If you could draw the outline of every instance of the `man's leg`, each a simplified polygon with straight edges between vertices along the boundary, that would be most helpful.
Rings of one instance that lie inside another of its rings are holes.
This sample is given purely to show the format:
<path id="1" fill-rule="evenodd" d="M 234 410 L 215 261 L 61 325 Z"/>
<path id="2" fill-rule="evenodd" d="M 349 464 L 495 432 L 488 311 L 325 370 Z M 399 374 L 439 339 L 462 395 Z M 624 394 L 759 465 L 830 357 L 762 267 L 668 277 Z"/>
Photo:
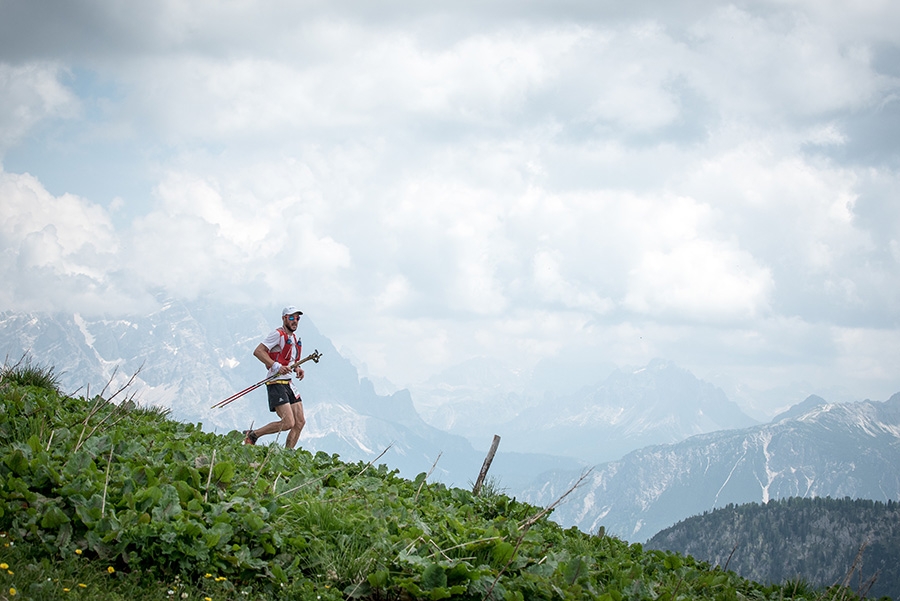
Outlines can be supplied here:
<path id="1" fill-rule="evenodd" d="M 294 426 L 294 415 L 291 403 L 285 403 L 275 407 L 276 414 L 281 418 L 280 421 L 274 421 L 260 428 L 253 430 L 253 433 L 257 438 L 268 434 L 272 434 L 287 430 L 291 430 Z"/>
<path id="2" fill-rule="evenodd" d="M 302 402 L 298 402 L 288 405 L 291 409 L 293 424 L 287 436 L 286 444 L 286 448 L 293 449 L 297 443 L 303 428 L 306 424 Z"/>

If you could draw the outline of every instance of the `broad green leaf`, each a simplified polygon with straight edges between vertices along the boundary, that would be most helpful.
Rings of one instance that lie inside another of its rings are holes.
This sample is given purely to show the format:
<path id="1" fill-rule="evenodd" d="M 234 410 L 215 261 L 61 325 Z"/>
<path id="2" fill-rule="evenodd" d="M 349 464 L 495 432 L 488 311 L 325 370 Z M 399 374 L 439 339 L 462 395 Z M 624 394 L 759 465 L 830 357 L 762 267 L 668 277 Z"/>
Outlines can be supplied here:
<path id="1" fill-rule="evenodd" d="M 563 565 L 564 578 L 567 584 L 570 585 L 577 583 L 578 579 L 585 576 L 587 572 L 589 564 L 580 556 L 576 556 Z"/>
<path id="2" fill-rule="evenodd" d="M 41 521 L 41 528 L 47 528 L 54 529 L 59 527 L 63 524 L 70 522 L 70 518 L 55 504 L 50 504 L 45 509 Z"/>
<path id="3" fill-rule="evenodd" d="M 166 484 L 161 486 L 162 495 L 156 505 L 151 512 L 153 519 L 163 521 L 168 520 L 182 512 L 178 492 L 174 486 Z"/>
<path id="4" fill-rule="evenodd" d="M 506 564 L 512 557 L 515 549 L 513 545 L 505 541 L 500 541 L 495 544 L 492 550 L 493 560 L 499 564 Z"/>
<path id="5" fill-rule="evenodd" d="M 175 480 L 174 486 L 178 494 L 179 500 L 181 503 L 186 505 L 190 501 L 195 499 L 200 500 L 203 498 L 199 491 L 194 488 L 187 482 L 180 480 Z"/>
<path id="6" fill-rule="evenodd" d="M 29 461 L 21 449 L 16 449 L 4 457 L 4 463 L 12 472 L 18 476 L 22 476 L 29 473 Z"/>
<path id="7" fill-rule="evenodd" d="M 235 468 L 233 463 L 229 462 L 218 462 L 213 468 L 213 473 L 212 478 L 215 483 L 222 483 L 227 484 L 231 483 L 235 475 Z"/>
<path id="8" fill-rule="evenodd" d="M 375 588 L 382 589 L 386 587 L 388 582 L 389 576 L 389 572 L 385 570 L 380 570 L 375 572 L 368 575 L 367 580 L 371 586 Z"/>
<path id="9" fill-rule="evenodd" d="M 447 576 L 444 569 L 436 563 L 432 563 L 427 566 L 422 576 L 422 587 L 426 590 L 431 590 L 437 588 L 443 588 L 447 586 Z"/>
<path id="10" fill-rule="evenodd" d="M 231 525 L 223 522 L 218 522 L 208 529 L 205 536 L 205 540 L 207 548 L 212 548 L 227 544 L 233 535 L 233 529 Z"/>

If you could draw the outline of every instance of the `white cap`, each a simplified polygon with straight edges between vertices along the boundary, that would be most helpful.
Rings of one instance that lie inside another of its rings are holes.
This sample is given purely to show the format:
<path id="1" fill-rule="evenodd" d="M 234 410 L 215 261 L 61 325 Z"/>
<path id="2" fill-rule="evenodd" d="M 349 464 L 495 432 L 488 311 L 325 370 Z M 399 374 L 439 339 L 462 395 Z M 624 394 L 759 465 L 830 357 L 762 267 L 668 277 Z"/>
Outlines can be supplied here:
<path id="1" fill-rule="evenodd" d="M 282 315 L 283 317 L 289 315 L 295 314 L 299 314 L 301 315 L 304 313 L 294 306 L 286 306 L 282 311 Z"/>

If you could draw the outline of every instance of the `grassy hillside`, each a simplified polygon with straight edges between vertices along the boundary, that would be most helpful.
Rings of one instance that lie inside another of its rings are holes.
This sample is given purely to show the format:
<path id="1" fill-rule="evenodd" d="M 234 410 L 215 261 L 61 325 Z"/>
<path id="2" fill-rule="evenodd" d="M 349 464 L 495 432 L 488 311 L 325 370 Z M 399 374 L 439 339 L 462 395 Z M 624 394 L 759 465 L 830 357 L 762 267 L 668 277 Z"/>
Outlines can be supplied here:
<path id="1" fill-rule="evenodd" d="M 332 599 L 603 599 L 856 599 L 848 589 L 817 591 L 799 583 L 766 587 L 669 551 L 647 551 L 612 537 L 565 530 L 547 519 L 547 512 L 488 490 L 475 497 L 469 491 L 427 483 L 425 473 L 410 482 L 383 466 L 342 463 L 337 456 L 285 450 L 282 446 L 244 446 L 238 433 L 223 436 L 204 433 L 199 425 L 173 422 L 162 411 L 140 408 L 127 399 L 73 398 L 58 393 L 52 371 L 27 364 L 4 368 L 0 382 L 0 599 L 194 599 L 217 600 Z"/>

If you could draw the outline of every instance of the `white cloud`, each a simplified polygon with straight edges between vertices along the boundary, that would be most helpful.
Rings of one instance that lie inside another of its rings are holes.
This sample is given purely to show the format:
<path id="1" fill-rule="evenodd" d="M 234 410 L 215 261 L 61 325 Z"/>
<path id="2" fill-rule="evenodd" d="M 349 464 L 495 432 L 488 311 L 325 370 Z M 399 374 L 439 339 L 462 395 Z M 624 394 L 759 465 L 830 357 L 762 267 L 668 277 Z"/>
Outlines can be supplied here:
<path id="1" fill-rule="evenodd" d="M 614 306 L 613 301 L 593 290 L 581 290 L 576 283 L 567 280 L 562 273 L 562 261 L 559 251 L 542 250 L 536 253 L 534 260 L 534 274 L 535 286 L 538 296 L 549 303 L 553 303 L 570 308 L 598 314 L 608 313 Z"/>
<path id="2" fill-rule="evenodd" d="M 34 62 L 21 65 L 12 65 L 0 61 L 0 161 L 8 148 L 19 142 L 35 124 L 49 117 L 71 117 L 78 113 L 79 107 L 78 99 L 60 80 L 66 71 L 58 64 L 49 62 Z"/>
<path id="3" fill-rule="evenodd" d="M 865 118 L 889 133 L 899 75 L 884 61 L 900 44 L 893 4 L 797 1 L 725 7 L 719 4 L 605 7 L 592 3 L 530 7 L 513 21 L 495 7 L 402 5 L 373 12 L 361 5 L 298 6 L 290 2 L 159 5 L 132 22 L 105 4 L 30 17 L 27 35 L 0 40 L 0 146 L 14 173 L 2 173 L 2 271 L 13 284 L 0 298 L 4 306 L 113 305 L 160 287 L 176 295 L 218 294 L 252 303 L 287 296 L 300 303 L 326 334 L 354 350 L 371 369 L 405 384 L 468 356 L 498 354 L 522 364 L 573 347 L 605 361 L 639 363 L 661 355 L 695 365 L 758 366 L 757 375 L 802 365 L 810 374 L 886 373 L 887 358 L 860 369 L 849 357 L 869 340 L 878 348 L 894 348 L 899 297 L 896 143 L 874 165 L 855 153 Z M 89 193 L 94 173 L 102 174 L 103 192 Z M 83 27 L 54 27 L 69 18 Z"/>
<path id="4" fill-rule="evenodd" d="M 323 277 L 333 277 L 335 272 L 350 266 L 349 249 L 316 226 L 315 215 L 306 212 L 309 204 L 294 192 L 286 197 L 281 186 L 268 187 L 257 182 L 290 168 L 290 164 L 273 164 L 262 168 L 255 164 L 236 174 L 202 177 L 182 172 L 169 174 L 157 188 L 160 204 L 151 212 L 135 220 L 129 261 L 147 284 L 180 291 L 191 297 L 212 292 L 219 293 L 254 282 L 267 284 L 269 288 L 264 293 L 285 288 L 286 282 L 302 276 L 311 277 L 314 283 Z"/>
<path id="5" fill-rule="evenodd" d="M 108 215 L 103 208 L 70 194 L 54 197 L 33 176 L 0 172 L 0 248 L 0 276 L 6 282 L 1 297 L 4 305 L 19 310 L 85 309 L 97 307 L 108 308 L 123 300 L 109 279 L 110 271 L 116 268 L 115 257 L 120 248 L 119 241 Z"/>
<path id="6" fill-rule="evenodd" d="M 717 209 L 717 226 L 727 232 L 758 262 L 771 270 L 776 286 L 772 300 L 784 310 L 815 314 L 819 320 L 822 311 L 834 315 L 857 315 L 859 320 L 868 310 L 884 311 L 886 298 L 878 291 L 886 285 L 895 291 L 890 265 L 880 265 L 875 259 L 880 253 L 875 232 L 858 219 L 857 205 L 862 189 L 859 183 L 867 178 L 864 171 L 847 168 L 823 161 L 810 160 L 797 153 L 795 141 L 777 137 L 768 140 L 757 136 L 757 142 L 739 145 L 708 159 L 687 177 L 685 189 Z"/>
<path id="7" fill-rule="evenodd" d="M 14 247 L 29 235 L 44 230 L 49 226 L 54 230 L 52 234 L 61 256 L 73 257 L 89 247 L 111 253 L 117 251 L 117 242 L 111 222 L 103 208 L 70 194 L 53 197 L 34 176 L 0 172 L 0 196 L 4 200 L 0 206 L 0 228 L 8 245 Z"/>
<path id="8" fill-rule="evenodd" d="M 636 312 L 667 317 L 684 318 L 706 323 L 727 320 L 745 321 L 767 312 L 774 284 L 770 272 L 757 264 L 749 254 L 726 244 L 693 239 L 666 252 L 655 250 L 646 252 L 631 274 L 628 294 L 625 299 L 625 305 Z"/>
<path id="9" fill-rule="evenodd" d="M 730 6 L 717 10 L 691 28 L 693 55 L 690 62 L 691 81 L 698 85 L 725 116 L 731 119 L 776 122 L 787 118 L 811 115 L 828 116 L 829 111 L 859 108 L 872 102 L 889 84 L 887 78 L 877 75 L 870 65 L 870 53 L 866 46 L 843 39 L 832 29 L 797 12 L 778 12 L 761 16 Z"/>

